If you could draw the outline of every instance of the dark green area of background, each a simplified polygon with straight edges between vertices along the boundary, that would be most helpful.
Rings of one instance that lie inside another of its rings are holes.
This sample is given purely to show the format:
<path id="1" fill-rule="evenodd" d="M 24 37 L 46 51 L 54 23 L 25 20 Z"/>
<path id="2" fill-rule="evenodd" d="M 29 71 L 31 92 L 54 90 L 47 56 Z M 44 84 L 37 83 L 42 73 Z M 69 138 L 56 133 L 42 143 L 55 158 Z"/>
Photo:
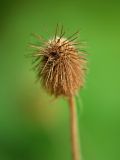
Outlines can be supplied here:
<path id="1" fill-rule="evenodd" d="M 39 84 L 35 84 L 35 75 L 33 71 L 30 71 L 31 65 L 29 59 L 26 59 L 24 55 L 28 52 L 27 44 L 31 41 L 30 33 L 34 32 L 42 35 L 48 38 L 53 34 L 57 23 L 63 24 L 68 35 L 80 28 L 80 39 L 87 42 L 88 46 L 87 48 L 89 63 L 89 71 L 86 82 L 85 88 L 81 91 L 78 112 L 82 155 L 84 160 L 120 160 L 120 77 L 120 2 L 115 0 L 108 1 L 100 0 L 102 1 L 88 0 L 84 1 L 78 0 L 73 1 L 65 0 L 58 1 L 53 0 L 25 1 L 12 1 L 4 1 L 0 1 L 0 160 L 71 160 L 70 147 L 69 124 L 69 113 L 66 101 L 61 99 L 51 102 L 51 97 L 49 96 L 41 89 Z"/>

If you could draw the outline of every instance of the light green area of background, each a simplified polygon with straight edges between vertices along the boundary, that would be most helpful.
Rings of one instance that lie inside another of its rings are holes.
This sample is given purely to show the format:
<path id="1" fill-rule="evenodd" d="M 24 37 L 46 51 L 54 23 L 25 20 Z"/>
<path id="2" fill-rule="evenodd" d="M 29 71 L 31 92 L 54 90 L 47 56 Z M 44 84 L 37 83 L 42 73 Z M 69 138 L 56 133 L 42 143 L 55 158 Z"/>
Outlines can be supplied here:
<path id="1" fill-rule="evenodd" d="M 34 32 L 42 35 L 48 38 L 53 34 L 57 23 L 63 24 L 66 31 L 69 35 L 78 29 L 80 29 L 80 39 L 89 43 L 87 48 L 89 63 L 89 71 L 86 82 L 85 88 L 81 92 L 79 102 L 78 112 L 82 155 L 84 160 L 120 160 L 120 77 L 120 2 L 115 0 L 107 1 L 102 1 L 89 0 L 83 1 L 79 0 L 71 1 L 67 0 L 55 1 L 56 0 L 22 1 L 7 0 L 5 1 L 0 1 L 0 76 L 0 160 L 71 160 L 70 147 L 69 124 L 69 113 L 66 100 L 60 99 L 53 101 L 51 97 L 41 89 L 39 84 L 35 84 L 35 74 L 31 69 L 30 59 L 26 59 L 24 55 L 28 52 L 27 44 L 31 41 L 30 33 Z"/>

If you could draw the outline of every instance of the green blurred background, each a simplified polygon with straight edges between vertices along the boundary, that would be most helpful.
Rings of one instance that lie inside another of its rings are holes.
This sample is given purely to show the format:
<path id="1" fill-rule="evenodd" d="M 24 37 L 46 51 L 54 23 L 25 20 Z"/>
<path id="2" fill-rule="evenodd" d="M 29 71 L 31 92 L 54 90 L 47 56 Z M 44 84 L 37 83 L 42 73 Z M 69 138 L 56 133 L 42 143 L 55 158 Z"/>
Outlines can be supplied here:
<path id="1" fill-rule="evenodd" d="M 83 90 L 81 90 L 80 97 L 77 101 L 79 106 L 78 109 L 80 136 L 82 155 L 84 160 L 120 160 L 120 77 L 120 2 L 115 0 L 107 1 L 102 0 L 100 1 L 88 0 L 84 1 L 80 0 L 62 0 L 58 1 L 52 0 L 41 0 L 37 1 L 33 0 L 20 1 L 10 0 L 1 0 L 0 3 L 0 160 L 71 160 L 70 146 L 69 125 L 69 112 L 66 100 L 61 98 L 54 101 L 52 101 L 52 97 L 45 93 L 38 83 L 35 83 L 35 73 L 29 69 L 31 69 L 31 59 L 26 59 L 24 55 L 29 52 L 26 46 L 31 40 L 31 33 L 33 32 L 44 36 L 48 38 L 53 34 L 57 23 L 63 24 L 66 31 L 69 35 L 78 29 L 80 29 L 80 39 L 87 42 L 88 46 L 87 48 L 89 63 L 89 70 L 85 86 Z"/>

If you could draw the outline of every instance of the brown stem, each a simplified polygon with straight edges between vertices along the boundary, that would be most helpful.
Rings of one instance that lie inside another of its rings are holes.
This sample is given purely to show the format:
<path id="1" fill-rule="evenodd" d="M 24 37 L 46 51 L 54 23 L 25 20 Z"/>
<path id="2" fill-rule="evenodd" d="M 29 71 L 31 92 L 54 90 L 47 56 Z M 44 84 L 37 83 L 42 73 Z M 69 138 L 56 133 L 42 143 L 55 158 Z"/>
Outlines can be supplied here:
<path id="1" fill-rule="evenodd" d="M 72 160 L 80 160 L 79 147 L 78 133 L 77 118 L 76 106 L 74 101 L 74 97 L 72 96 L 70 97 L 69 98 L 69 102 L 70 116 L 70 127 L 71 131 L 70 129 L 71 133 L 71 142 L 72 156 Z"/>

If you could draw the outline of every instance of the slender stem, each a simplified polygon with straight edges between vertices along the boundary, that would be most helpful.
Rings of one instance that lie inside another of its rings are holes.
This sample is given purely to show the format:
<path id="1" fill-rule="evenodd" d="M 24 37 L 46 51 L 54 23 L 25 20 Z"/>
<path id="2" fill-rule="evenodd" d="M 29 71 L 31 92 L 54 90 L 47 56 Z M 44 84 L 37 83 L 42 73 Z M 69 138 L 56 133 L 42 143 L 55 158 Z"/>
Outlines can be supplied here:
<path id="1" fill-rule="evenodd" d="M 69 102 L 70 116 L 70 125 L 71 139 L 71 144 L 72 156 L 72 160 L 80 160 L 79 144 L 78 136 L 78 132 L 77 119 L 76 104 L 75 106 L 74 97 L 72 96 L 70 97 L 69 98 Z"/>

